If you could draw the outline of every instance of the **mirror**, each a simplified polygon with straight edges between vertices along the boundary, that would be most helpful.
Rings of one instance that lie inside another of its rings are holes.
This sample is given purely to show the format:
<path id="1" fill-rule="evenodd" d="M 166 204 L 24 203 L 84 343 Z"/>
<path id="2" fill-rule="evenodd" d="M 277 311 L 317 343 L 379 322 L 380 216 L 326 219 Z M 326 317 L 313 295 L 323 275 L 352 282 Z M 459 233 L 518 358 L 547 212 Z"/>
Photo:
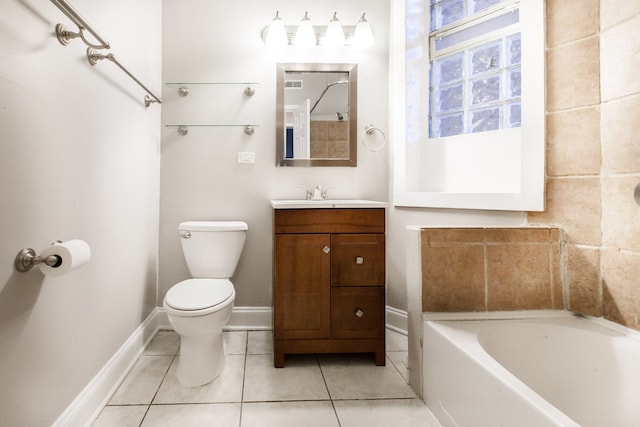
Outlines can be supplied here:
<path id="1" fill-rule="evenodd" d="M 357 166 L 357 64 L 317 64 L 307 63 L 305 64 L 278 64 L 277 74 L 276 145 L 277 164 L 281 166 Z"/>

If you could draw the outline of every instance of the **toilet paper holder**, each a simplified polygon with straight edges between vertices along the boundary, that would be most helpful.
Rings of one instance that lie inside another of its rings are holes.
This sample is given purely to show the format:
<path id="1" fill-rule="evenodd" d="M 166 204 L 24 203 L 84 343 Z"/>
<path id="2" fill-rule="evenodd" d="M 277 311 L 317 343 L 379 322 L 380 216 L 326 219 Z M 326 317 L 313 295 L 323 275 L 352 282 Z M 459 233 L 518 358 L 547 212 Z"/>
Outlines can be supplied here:
<path id="1" fill-rule="evenodd" d="M 25 248 L 20 251 L 16 257 L 14 264 L 18 272 L 27 272 L 36 265 L 43 263 L 51 267 L 59 267 L 62 263 L 62 258 L 57 255 L 50 255 L 43 258 L 37 255 L 34 249 L 30 248 Z M 62 243 L 62 241 L 58 240 L 51 243 L 54 245 Z"/>

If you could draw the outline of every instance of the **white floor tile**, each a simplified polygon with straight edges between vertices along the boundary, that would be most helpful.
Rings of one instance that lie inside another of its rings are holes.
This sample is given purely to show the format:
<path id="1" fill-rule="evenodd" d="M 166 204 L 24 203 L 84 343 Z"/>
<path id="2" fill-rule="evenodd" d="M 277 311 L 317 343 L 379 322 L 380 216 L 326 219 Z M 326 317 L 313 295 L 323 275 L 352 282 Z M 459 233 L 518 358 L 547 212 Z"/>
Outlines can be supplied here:
<path id="1" fill-rule="evenodd" d="M 386 366 L 376 366 L 373 362 L 372 358 L 356 354 L 354 355 L 329 355 L 320 357 L 320 364 L 330 395 L 332 399 L 369 399 L 392 398 L 411 398 L 417 396 L 388 359 Z"/>
<path id="2" fill-rule="evenodd" d="M 247 403 L 243 404 L 242 413 L 242 427 L 278 427 L 293 426 L 316 427 L 340 427 L 333 407 L 330 401 L 306 401 L 304 402 L 265 402 Z"/>
<path id="3" fill-rule="evenodd" d="M 160 330 L 151 341 L 143 353 L 145 355 L 176 355 L 178 351 L 180 343 L 180 336 L 173 331 Z"/>
<path id="4" fill-rule="evenodd" d="M 146 356 L 142 355 L 112 397 L 109 403 L 110 405 L 129 404 L 149 404 L 153 398 L 172 361 L 175 356 Z"/>
<path id="5" fill-rule="evenodd" d="M 409 382 L 408 371 L 408 351 L 400 352 L 402 351 L 396 351 L 392 352 L 387 352 L 387 360 L 390 360 L 393 365 L 396 369 L 401 375 L 405 381 L 405 382 Z"/>
<path id="6" fill-rule="evenodd" d="M 223 336 L 225 354 L 231 355 L 244 354 L 246 353 L 247 343 L 247 331 L 224 331 Z"/>
<path id="7" fill-rule="evenodd" d="M 335 401 L 334 403 L 341 427 L 386 427 L 390 426 L 397 427 L 440 427 L 440 425 L 423 403 L 417 399 L 396 399 L 391 400 L 379 400 Z"/>
<path id="8" fill-rule="evenodd" d="M 225 355 L 225 366 L 223 371 L 219 377 L 210 383 L 199 387 L 189 387 L 180 383 L 176 374 L 179 356 L 174 360 L 152 404 L 181 403 L 205 403 L 228 402 L 241 402 L 244 365 L 245 355 Z"/>
<path id="9" fill-rule="evenodd" d="M 201 387 L 185 387 L 176 378 L 179 342 L 179 336 L 172 331 L 160 331 L 137 362 L 95 422 L 92 427 L 126 427 L 140 426 L 145 427 L 186 426 L 193 427 L 214 425 L 239 427 L 242 420 L 242 427 L 260 426 L 347 427 L 408 426 L 441 427 L 407 384 L 406 367 L 407 363 L 406 336 L 387 330 L 387 367 L 377 367 L 370 355 L 347 354 L 339 355 L 289 355 L 285 368 L 273 368 L 272 331 L 224 331 L 226 364 L 222 375 L 212 383 Z"/>
<path id="10" fill-rule="evenodd" d="M 148 405 L 139 405 L 133 406 L 129 405 L 127 406 L 106 406 L 92 425 L 92 427 L 138 427 L 147 411 Z"/>
<path id="11" fill-rule="evenodd" d="M 141 427 L 201 427 L 222 426 L 226 427 L 239 426 L 241 403 L 221 403 L 219 404 L 200 404 L 178 405 L 152 405 L 144 419 Z"/>
<path id="12" fill-rule="evenodd" d="M 264 354 L 273 355 L 273 340 L 272 331 L 249 331 L 248 347 L 247 354 Z"/>
<path id="13" fill-rule="evenodd" d="M 286 368 L 273 368 L 273 357 L 269 355 L 247 355 L 245 376 L 244 401 L 316 400 L 329 400 L 329 395 L 315 356 L 303 356 L 288 357 Z"/>

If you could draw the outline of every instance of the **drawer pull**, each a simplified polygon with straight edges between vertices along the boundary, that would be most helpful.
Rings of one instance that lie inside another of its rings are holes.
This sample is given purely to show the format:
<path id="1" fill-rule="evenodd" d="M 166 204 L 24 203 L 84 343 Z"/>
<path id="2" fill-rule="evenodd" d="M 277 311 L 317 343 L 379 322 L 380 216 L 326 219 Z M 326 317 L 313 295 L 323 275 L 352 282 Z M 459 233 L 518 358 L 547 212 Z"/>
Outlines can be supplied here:
<path id="1" fill-rule="evenodd" d="M 359 318 L 362 318 L 364 315 L 364 310 L 363 312 L 360 308 L 356 308 L 355 312 L 355 316 Z"/>
<path id="2" fill-rule="evenodd" d="M 325 254 L 328 254 L 329 253 L 331 249 L 330 247 L 325 245 L 322 250 Z"/>
<path id="3" fill-rule="evenodd" d="M 355 260 L 356 264 L 361 265 L 364 263 L 364 258 L 360 256 L 357 256 Z"/>

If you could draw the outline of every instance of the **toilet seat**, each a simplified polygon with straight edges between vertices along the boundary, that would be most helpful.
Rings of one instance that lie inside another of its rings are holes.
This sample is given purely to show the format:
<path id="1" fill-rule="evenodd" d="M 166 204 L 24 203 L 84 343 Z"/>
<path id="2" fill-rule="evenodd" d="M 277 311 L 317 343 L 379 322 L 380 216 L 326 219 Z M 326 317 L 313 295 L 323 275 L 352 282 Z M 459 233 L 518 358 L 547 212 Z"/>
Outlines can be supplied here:
<path id="1" fill-rule="evenodd" d="M 187 313 L 194 315 L 207 314 L 203 312 L 211 312 L 216 311 L 216 306 L 224 306 L 230 299 L 232 303 L 235 291 L 232 283 L 226 279 L 208 279 L 200 278 L 198 279 L 188 279 L 178 283 L 169 289 L 164 299 L 165 306 L 174 310 Z"/>

